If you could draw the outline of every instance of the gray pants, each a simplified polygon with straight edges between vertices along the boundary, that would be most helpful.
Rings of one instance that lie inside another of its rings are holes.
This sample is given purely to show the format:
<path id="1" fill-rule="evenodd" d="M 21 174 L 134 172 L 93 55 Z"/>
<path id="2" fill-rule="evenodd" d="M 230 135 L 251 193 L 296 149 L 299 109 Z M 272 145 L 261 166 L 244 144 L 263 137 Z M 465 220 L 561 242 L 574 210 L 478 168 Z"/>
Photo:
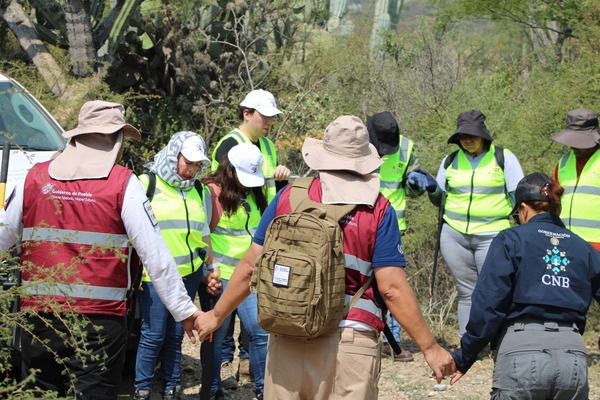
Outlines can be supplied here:
<path id="1" fill-rule="evenodd" d="M 583 400 L 589 397 L 587 361 L 585 345 L 582 337 L 574 326 L 566 324 L 561 325 L 551 322 L 527 322 L 516 323 L 507 329 L 499 344 L 493 377 L 491 400 L 544 400 L 548 399 L 563 400 Z"/>
<path id="2" fill-rule="evenodd" d="M 445 262 L 447 265 L 451 274 L 458 293 L 458 309 L 459 335 L 462 336 L 466 330 L 466 326 L 469 319 L 471 306 L 471 295 L 473 291 L 490 245 L 497 233 L 470 235 L 460 233 L 445 223 L 442 229 L 440 240 L 440 250 Z"/>

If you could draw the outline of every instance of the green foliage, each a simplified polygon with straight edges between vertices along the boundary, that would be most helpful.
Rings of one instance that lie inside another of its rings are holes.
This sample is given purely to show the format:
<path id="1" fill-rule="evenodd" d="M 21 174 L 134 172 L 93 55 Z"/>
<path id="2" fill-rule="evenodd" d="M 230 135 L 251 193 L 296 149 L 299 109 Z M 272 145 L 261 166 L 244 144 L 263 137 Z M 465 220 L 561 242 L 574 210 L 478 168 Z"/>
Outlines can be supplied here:
<path id="1" fill-rule="evenodd" d="M 107 49 L 109 54 L 114 54 L 122 38 L 125 31 L 129 26 L 129 20 L 133 17 L 133 13 L 139 5 L 142 0 L 125 0 L 123 5 L 112 27 L 108 38 Z"/>
<path id="2" fill-rule="evenodd" d="M 249 89 L 263 88 L 272 92 L 284 114 L 276 118 L 270 134 L 279 149 L 280 160 L 297 173 L 307 172 L 299 151 L 304 137 L 321 137 L 326 125 L 342 113 L 365 117 L 387 109 L 396 116 L 404 134 L 414 140 L 423 168 L 435 175 L 443 157 L 457 147 L 446 143 L 460 112 L 475 108 L 487 114 L 486 123 L 496 143 L 510 149 L 520 161 L 525 173 L 541 171 L 551 174 L 557 160 L 566 149 L 549 139 L 563 127 L 567 111 L 580 107 L 599 111 L 600 4 L 594 0 L 541 1 L 537 0 L 416 1 L 405 4 L 396 30 L 385 31 L 378 58 L 370 57 L 369 42 L 372 26 L 367 1 L 362 9 L 346 9 L 348 32 L 327 32 L 328 12 L 325 1 L 181 1 L 169 2 L 143 1 L 118 47 L 102 85 L 87 85 L 77 104 L 91 98 L 118 99 L 128 106 L 127 118 L 145 134 L 142 144 L 128 147 L 123 162 L 139 171 L 177 130 L 194 130 L 204 137 L 211 152 L 218 139 L 238 125 L 237 106 Z M 438 290 L 433 298 L 429 296 L 429 278 L 433 261 L 437 210 L 423 197 L 408 200 L 409 225 L 404 242 L 409 262 L 408 274 L 427 313 L 440 329 L 453 320 L 453 285 L 442 263 L 439 269 Z M 11 60 L 18 51 L 15 40 L 4 41 L 7 32 L 0 30 L 1 67 L 27 87 L 70 128 L 75 125 L 78 106 L 65 110 L 43 87 L 33 68 Z"/>
<path id="3" fill-rule="evenodd" d="M 21 381 L 15 380 L 15 375 L 20 373 L 20 366 L 13 350 L 18 345 L 15 341 L 16 335 L 31 335 L 35 344 L 44 347 L 47 352 L 53 356 L 60 368 L 64 368 L 63 374 L 66 381 L 75 382 L 67 367 L 67 362 L 78 359 L 84 363 L 92 361 L 99 361 L 101 367 L 109 355 L 92 356 L 86 340 L 89 334 L 102 328 L 93 326 L 85 316 L 78 313 L 76 309 L 65 304 L 60 305 L 52 298 L 43 299 L 40 305 L 42 312 L 17 307 L 15 302 L 32 297 L 25 288 L 17 285 L 23 271 L 30 271 L 38 282 L 35 284 L 45 286 L 64 281 L 74 274 L 75 265 L 58 265 L 53 268 L 40 269 L 30 264 L 19 264 L 19 259 L 10 253 L 2 252 L 2 264 L 0 264 L 0 275 L 6 283 L 4 288 L 0 287 L 0 341 L 0 398 L 21 399 L 46 398 L 60 398 L 55 391 L 26 388 L 27 384 L 33 381 L 35 375 L 44 371 L 32 371 L 29 376 L 23 377 Z M 32 325 L 33 319 L 42 321 L 63 339 L 72 352 L 71 356 L 65 357 L 60 355 L 50 346 L 47 338 L 38 336 Z M 59 329 L 53 320 L 48 319 L 51 312 L 67 329 Z"/>

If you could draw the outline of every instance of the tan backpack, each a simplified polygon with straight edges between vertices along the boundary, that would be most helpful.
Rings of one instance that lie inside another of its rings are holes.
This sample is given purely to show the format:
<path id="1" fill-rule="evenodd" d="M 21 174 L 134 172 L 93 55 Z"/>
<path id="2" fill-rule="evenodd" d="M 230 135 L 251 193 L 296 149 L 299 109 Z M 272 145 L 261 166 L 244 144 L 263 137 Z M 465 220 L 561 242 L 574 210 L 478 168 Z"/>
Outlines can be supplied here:
<path id="1" fill-rule="evenodd" d="M 313 178 L 296 178 L 292 186 L 290 195 L 291 213 L 275 217 L 267 229 L 262 253 L 255 265 L 250 286 L 257 295 L 259 325 L 268 332 L 280 335 L 303 338 L 314 338 L 324 333 L 336 330 L 341 320 L 370 284 L 370 278 L 354 296 L 349 304 L 344 308 L 345 292 L 345 270 L 342 229 L 338 222 L 343 217 L 354 209 L 356 205 L 330 205 L 317 203 L 309 199 L 308 190 Z"/>

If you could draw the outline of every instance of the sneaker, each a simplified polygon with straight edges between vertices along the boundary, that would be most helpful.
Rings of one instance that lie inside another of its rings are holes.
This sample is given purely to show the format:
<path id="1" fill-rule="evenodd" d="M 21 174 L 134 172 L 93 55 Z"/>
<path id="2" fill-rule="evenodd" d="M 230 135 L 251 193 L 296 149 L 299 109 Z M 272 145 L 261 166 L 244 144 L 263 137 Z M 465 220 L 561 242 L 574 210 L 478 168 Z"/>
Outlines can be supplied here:
<path id="1" fill-rule="evenodd" d="M 393 357 L 394 361 L 405 362 L 410 362 L 414 361 L 414 357 L 412 353 L 407 350 L 403 348 L 401 348 L 401 354 L 393 354 Z M 390 345 L 385 343 L 382 347 L 382 354 L 388 355 L 391 356 L 393 352 Z"/>
<path id="2" fill-rule="evenodd" d="M 255 392 L 255 397 L 254 395 L 253 400 L 263 400 L 263 392 L 261 391 L 257 391 L 259 392 Z"/>
<path id="3" fill-rule="evenodd" d="M 182 386 L 178 385 L 172 390 L 164 390 L 162 400 L 180 400 L 181 398 L 181 387 Z"/>
<path id="4" fill-rule="evenodd" d="M 150 400 L 151 396 L 151 390 L 149 389 L 136 389 L 134 395 L 134 400 Z"/>
<path id="5" fill-rule="evenodd" d="M 221 370 L 220 375 L 221 379 L 221 383 L 224 389 L 228 389 L 226 390 L 237 388 L 237 380 L 233 370 L 233 366 L 231 362 L 223 362 L 221 365 Z"/>
<path id="6" fill-rule="evenodd" d="M 239 360 L 238 374 L 240 375 L 247 376 L 251 376 L 251 371 L 249 359 L 245 358 Z"/>

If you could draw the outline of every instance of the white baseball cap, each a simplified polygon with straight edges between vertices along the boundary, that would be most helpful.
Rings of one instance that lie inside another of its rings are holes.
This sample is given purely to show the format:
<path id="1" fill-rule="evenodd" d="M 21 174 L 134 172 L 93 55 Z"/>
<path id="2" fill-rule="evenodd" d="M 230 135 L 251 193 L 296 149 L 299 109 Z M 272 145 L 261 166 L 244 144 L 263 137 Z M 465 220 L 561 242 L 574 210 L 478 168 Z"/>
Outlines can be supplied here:
<path id="1" fill-rule="evenodd" d="M 263 156 L 256 145 L 248 143 L 242 143 L 231 148 L 228 153 L 229 162 L 234 166 L 238 178 L 241 184 L 246 187 L 259 187 L 264 185 L 264 176 L 262 172 Z"/>
<path id="2" fill-rule="evenodd" d="M 247 108 L 254 109 L 264 116 L 270 117 L 283 113 L 277 108 L 274 96 L 269 92 L 262 89 L 258 89 L 252 91 L 248 93 L 244 99 L 239 105 Z"/>
<path id="3" fill-rule="evenodd" d="M 206 147 L 203 139 L 198 135 L 194 135 L 187 138 L 183 143 L 180 152 L 188 161 L 193 162 L 208 161 L 206 154 Z"/>

